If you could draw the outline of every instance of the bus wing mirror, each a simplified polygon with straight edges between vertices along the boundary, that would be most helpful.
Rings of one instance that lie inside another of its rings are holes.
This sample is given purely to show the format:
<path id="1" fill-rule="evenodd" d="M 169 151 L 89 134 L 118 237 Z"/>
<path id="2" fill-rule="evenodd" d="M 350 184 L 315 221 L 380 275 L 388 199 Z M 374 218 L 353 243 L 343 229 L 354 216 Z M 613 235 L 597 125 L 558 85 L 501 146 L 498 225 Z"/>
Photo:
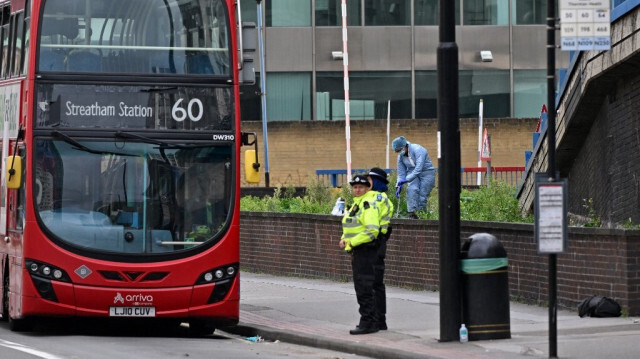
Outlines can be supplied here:
<path id="1" fill-rule="evenodd" d="M 246 182 L 251 183 L 260 183 L 260 170 L 259 172 L 260 165 L 257 161 L 257 155 L 255 150 L 246 150 L 245 153 L 244 163 L 245 173 L 245 178 Z M 255 158 L 256 162 L 253 162 Z"/>
<path id="2" fill-rule="evenodd" d="M 7 170 L 5 175 L 6 181 L 6 185 L 8 189 L 18 189 L 21 187 L 22 177 L 22 160 L 21 156 L 11 156 L 6 158 L 6 164 Z"/>
<path id="3" fill-rule="evenodd" d="M 242 145 L 254 146 L 254 149 L 245 151 L 244 165 L 245 171 L 245 180 L 249 183 L 260 183 L 260 170 L 259 172 L 260 164 L 258 158 L 258 147 L 257 134 L 254 132 L 242 132 Z M 253 142 L 248 138 L 253 135 Z"/>

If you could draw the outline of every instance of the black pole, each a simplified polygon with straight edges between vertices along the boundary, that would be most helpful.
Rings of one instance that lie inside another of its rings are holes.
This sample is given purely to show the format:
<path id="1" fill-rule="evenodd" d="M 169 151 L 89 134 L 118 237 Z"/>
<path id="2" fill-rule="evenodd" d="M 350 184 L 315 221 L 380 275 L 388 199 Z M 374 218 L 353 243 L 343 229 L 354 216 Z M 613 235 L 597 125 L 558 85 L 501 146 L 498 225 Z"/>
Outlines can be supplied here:
<path id="1" fill-rule="evenodd" d="M 547 0 L 547 93 L 548 115 L 547 137 L 548 151 L 548 177 L 552 179 L 558 179 L 556 168 L 556 117 L 555 94 L 555 52 L 556 0 Z M 549 290 L 549 358 L 557 358 L 557 258 L 556 254 L 549 254 Z"/>
<path id="2" fill-rule="evenodd" d="M 455 1 L 439 0 L 440 11 L 439 18 L 439 43 L 437 51 L 438 105 L 438 126 L 441 138 L 441 158 L 439 158 L 439 262 L 440 270 L 439 278 L 440 296 L 440 342 L 458 340 L 461 317 L 460 248 L 460 145 L 458 95 L 458 49 L 455 40 Z"/>

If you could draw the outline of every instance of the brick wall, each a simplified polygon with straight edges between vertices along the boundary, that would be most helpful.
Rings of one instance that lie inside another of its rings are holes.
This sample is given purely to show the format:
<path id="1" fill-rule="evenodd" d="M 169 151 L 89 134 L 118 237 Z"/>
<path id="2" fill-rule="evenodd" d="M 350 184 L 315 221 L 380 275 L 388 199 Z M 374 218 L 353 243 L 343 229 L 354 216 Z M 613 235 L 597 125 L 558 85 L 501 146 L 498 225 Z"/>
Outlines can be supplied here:
<path id="1" fill-rule="evenodd" d="M 348 257 L 338 246 L 341 231 L 340 218 L 328 215 L 241 212 L 241 267 L 246 269 L 279 275 L 327 278 L 335 280 L 351 280 L 351 269 Z M 614 298 L 632 315 L 640 315 L 640 230 L 614 230 L 571 227 L 569 231 L 569 248 L 566 253 L 558 255 L 557 266 L 558 304 L 563 307 L 575 309 L 578 303 L 589 295 L 600 295 Z M 394 219 L 392 239 L 388 242 L 387 265 L 385 281 L 388 285 L 430 290 L 437 290 L 439 286 L 439 242 L 438 221 Z M 535 303 L 545 303 L 548 299 L 548 266 L 547 255 L 538 255 L 532 225 L 462 221 L 461 236 L 466 238 L 475 233 L 486 232 L 495 235 L 506 249 L 509 263 L 509 288 L 511 297 Z"/>
<path id="2" fill-rule="evenodd" d="M 296 122 L 272 122 L 268 123 L 270 182 L 270 186 L 306 186 L 309 177 L 315 177 L 315 169 L 346 169 L 346 147 L 344 121 L 298 121 Z M 538 119 L 504 119 L 485 119 L 483 123 L 491 136 L 492 166 L 524 166 L 524 151 L 532 148 L 532 133 L 535 129 Z M 369 168 L 375 166 L 384 167 L 386 162 L 386 120 L 351 121 L 351 136 L 352 168 Z M 438 121 L 433 119 L 421 120 L 392 120 L 390 127 L 390 139 L 403 135 L 410 141 L 421 144 L 428 150 L 431 160 L 437 168 L 437 141 Z M 478 119 L 460 119 L 461 147 L 461 166 L 466 167 L 477 167 Z M 264 148 L 261 122 L 250 121 L 242 123 L 242 131 L 258 133 L 259 156 L 264 172 Z M 396 157 L 391 150 L 390 157 L 390 168 L 396 168 Z M 264 186 L 264 176 L 261 172 L 261 186 Z M 243 180 L 242 186 L 249 186 Z"/>
<path id="3" fill-rule="evenodd" d="M 637 20 L 640 16 L 640 7 L 634 7 L 613 23 L 611 29 L 612 47 L 610 51 L 584 51 L 576 56 L 558 100 L 556 132 L 557 136 L 556 167 L 561 176 L 568 179 L 569 197 L 569 211 L 576 214 L 588 215 L 591 209 L 607 224 L 620 224 L 630 220 L 636 224 L 640 223 L 640 79 L 636 65 L 640 62 L 640 45 Z M 525 173 L 525 184 L 518 195 L 523 212 L 531 212 L 533 208 L 534 173 L 546 171 L 547 144 L 545 140 L 532 162 L 531 170 Z M 583 200 L 593 199 L 593 204 L 586 210 Z"/>
<path id="4" fill-rule="evenodd" d="M 603 102 L 581 150 L 572 165 L 569 174 L 570 207 L 573 212 L 588 215 L 587 210 L 582 206 L 584 199 L 594 199 L 592 208 L 604 221 L 622 223 L 630 218 L 633 223 L 640 223 L 640 85 L 640 76 L 632 76 L 621 79 Z"/>

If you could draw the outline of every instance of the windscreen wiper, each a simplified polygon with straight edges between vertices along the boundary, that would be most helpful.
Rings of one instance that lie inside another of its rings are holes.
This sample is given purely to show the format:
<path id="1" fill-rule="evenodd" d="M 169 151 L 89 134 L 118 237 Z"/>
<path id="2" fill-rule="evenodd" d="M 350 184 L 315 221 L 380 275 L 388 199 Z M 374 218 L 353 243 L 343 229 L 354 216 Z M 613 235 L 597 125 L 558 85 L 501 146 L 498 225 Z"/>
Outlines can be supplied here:
<path id="1" fill-rule="evenodd" d="M 183 144 L 169 143 L 154 139 L 144 136 L 127 132 L 119 131 L 115 132 L 115 138 L 120 138 L 137 139 L 143 142 L 158 145 L 160 149 L 185 149 L 203 147 L 209 147 L 212 145 L 208 143 L 196 144 Z"/>
<path id="2" fill-rule="evenodd" d="M 50 133 L 55 137 L 61 138 L 64 141 L 74 146 L 73 148 L 79 150 L 94 154 L 108 154 L 124 156 L 136 156 L 132 154 L 130 154 L 117 152 L 92 149 L 84 145 L 78 141 L 66 134 L 59 131 L 55 130 Z"/>
<path id="3" fill-rule="evenodd" d="M 119 131 L 115 132 L 115 138 L 137 139 L 143 142 L 158 145 L 162 148 L 174 147 L 178 148 L 182 148 L 185 146 L 179 144 L 171 145 L 165 142 L 157 140 L 144 136 L 127 132 Z"/>

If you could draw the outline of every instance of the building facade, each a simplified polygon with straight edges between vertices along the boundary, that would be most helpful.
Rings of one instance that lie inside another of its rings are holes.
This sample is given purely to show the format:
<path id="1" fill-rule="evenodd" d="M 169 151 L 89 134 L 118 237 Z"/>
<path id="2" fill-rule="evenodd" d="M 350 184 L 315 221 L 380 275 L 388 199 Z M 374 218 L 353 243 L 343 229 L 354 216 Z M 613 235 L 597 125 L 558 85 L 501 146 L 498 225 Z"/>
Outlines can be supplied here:
<path id="1" fill-rule="evenodd" d="M 439 43 L 439 0 L 347 0 L 350 109 L 351 119 L 386 119 L 389 112 L 392 119 L 424 119 L 437 117 L 437 50 Z M 459 117 L 477 117 L 479 100 L 484 99 L 484 117 L 530 118 L 539 116 L 542 105 L 546 102 L 546 8 L 547 0 L 456 0 L 456 39 L 459 55 Z M 267 111 L 267 121 L 344 120 L 344 89 L 343 62 L 339 55 L 342 51 L 341 0 L 262 0 L 264 32 Z M 243 120 L 253 121 L 261 119 L 259 80 L 254 87 L 243 87 Z M 256 0 L 242 0 L 243 21 L 258 21 Z M 556 51 L 556 66 L 560 76 L 569 63 L 567 52 Z"/>

